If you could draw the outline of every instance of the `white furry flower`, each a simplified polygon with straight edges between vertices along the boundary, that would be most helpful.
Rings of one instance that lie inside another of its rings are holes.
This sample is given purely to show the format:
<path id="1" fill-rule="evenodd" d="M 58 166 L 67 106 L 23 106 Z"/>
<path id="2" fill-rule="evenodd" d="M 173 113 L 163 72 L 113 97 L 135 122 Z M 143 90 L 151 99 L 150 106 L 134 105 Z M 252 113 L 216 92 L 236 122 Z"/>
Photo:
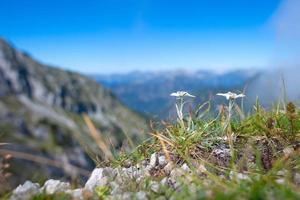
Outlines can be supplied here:
<path id="1" fill-rule="evenodd" d="M 172 96 L 173 96 L 177 98 L 190 97 L 194 98 L 195 96 L 188 93 L 189 92 L 181 91 L 176 91 L 178 92 L 174 92 L 169 95 Z"/>
<path id="2" fill-rule="evenodd" d="M 217 93 L 218 96 L 223 96 L 228 100 L 233 100 L 238 98 L 242 98 L 246 96 L 247 95 L 242 94 L 238 94 L 230 92 L 226 92 L 228 93 Z"/>
<path id="3" fill-rule="evenodd" d="M 184 115 L 183 112 L 183 108 L 185 103 L 184 101 L 184 97 L 190 97 L 194 98 L 195 96 L 188 93 L 189 92 L 181 91 L 176 91 L 178 92 L 174 92 L 169 95 L 172 96 L 176 97 L 177 100 L 180 100 L 175 103 L 177 114 L 179 119 L 182 123 L 183 125 L 183 119 Z"/>

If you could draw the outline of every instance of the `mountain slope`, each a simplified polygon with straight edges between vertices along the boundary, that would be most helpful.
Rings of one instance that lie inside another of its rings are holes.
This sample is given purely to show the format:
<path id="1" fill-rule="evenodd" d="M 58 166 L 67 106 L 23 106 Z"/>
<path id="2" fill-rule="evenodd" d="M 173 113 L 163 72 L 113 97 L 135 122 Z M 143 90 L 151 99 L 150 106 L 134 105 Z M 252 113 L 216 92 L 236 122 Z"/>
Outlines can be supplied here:
<path id="1" fill-rule="evenodd" d="M 84 149 L 88 149 L 90 153 L 98 154 L 100 152 L 90 138 L 86 127 L 80 115 L 86 112 L 103 135 L 107 142 L 110 142 L 117 147 L 120 146 L 125 138 L 124 131 L 133 139 L 144 137 L 144 132 L 147 128 L 145 120 L 122 105 L 110 91 L 102 87 L 94 81 L 86 77 L 76 73 L 70 72 L 44 65 L 34 60 L 26 54 L 16 50 L 9 44 L 5 41 L 0 39 L 0 142 L 6 142 L 14 144 L 6 146 L 6 149 L 25 151 L 55 159 L 60 161 L 66 165 L 69 164 L 85 168 L 91 168 L 91 160 L 87 158 Z M 32 168 L 28 174 L 23 172 L 15 182 L 16 183 L 25 179 L 34 174 L 46 174 L 45 176 L 66 175 L 76 175 L 77 173 L 75 169 L 60 171 L 38 166 L 35 167 L 42 172 L 36 173 Z M 25 170 L 29 171 L 26 167 L 33 167 L 32 163 L 24 162 L 22 164 Z M 17 169 L 12 169 L 12 173 L 19 173 Z"/>

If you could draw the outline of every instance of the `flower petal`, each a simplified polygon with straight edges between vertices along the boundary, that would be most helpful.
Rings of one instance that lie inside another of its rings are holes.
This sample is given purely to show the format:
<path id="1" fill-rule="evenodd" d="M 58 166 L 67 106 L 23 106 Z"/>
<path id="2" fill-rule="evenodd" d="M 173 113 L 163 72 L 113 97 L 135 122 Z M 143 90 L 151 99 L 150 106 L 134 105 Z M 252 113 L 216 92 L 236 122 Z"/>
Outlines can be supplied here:
<path id="1" fill-rule="evenodd" d="M 181 97 L 186 97 L 184 96 L 189 97 L 195 97 L 195 96 L 188 93 L 189 92 L 181 91 L 176 91 L 178 92 L 174 92 L 170 94 L 170 96 Z"/>
<path id="2" fill-rule="evenodd" d="M 238 95 L 234 98 L 242 98 L 246 96 L 247 95 L 241 94 Z"/>

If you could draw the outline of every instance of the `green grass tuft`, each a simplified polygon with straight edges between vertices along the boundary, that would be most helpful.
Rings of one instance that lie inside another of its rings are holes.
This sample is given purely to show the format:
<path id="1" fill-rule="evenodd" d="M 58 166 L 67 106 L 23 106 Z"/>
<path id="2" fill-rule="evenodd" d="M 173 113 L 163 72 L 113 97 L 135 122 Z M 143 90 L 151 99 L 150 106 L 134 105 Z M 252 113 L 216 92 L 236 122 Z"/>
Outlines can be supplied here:
<path id="1" fill-rule="evenodd" d="M 202 114 L 200 118 L 198 113 L 191 113 L 178 123 L 170 124 L 164 123 L 164 129 L 159 131 L 152 130 L 153 137 L 140 145 L 131 154 L 122 154 L 116 160 L 112 162 L 113 166 L 123 165 L 128 162 L 135 164 L 150 157 L 153 152 L 159 152 L 163 154 L 169 153 L 171 161 L 179 165 L 186 162 L 192 171 L 190 175 L 178 179 L 182 183 L 182 187 L 180 191 L 176 191 L 166 188 L 158 194 L 148 189 L 148 196 L 153 199 L 159 196 L 172 197 L 176 199 L 293 199 L 300 199 L 300 180 L 295 180 L 295 174 L 300 173 L 300 111 L 293 103 L 289 103 L 281 108 L 278 106 L 271 110 L 265 110 L 258 104 L 255 105 L 251 114 L 247 115 L 239 113 L 240 110 L 237 105 L 230 120 L 229 130 L 224 128 L 227 115 L 226 110 L 222 110 L 215 118 L 209 112 Z M 229 155 L 219 156 L 214 153 L 218 148 L 221 151 L 230 151 Z M 199 174 L 198 170 L 200 166 L 204 166 L 208 170 Z M 162 143 L 167 147 L 164 149 Z M 148 188 L 140 188 L 144 190 Z"/>

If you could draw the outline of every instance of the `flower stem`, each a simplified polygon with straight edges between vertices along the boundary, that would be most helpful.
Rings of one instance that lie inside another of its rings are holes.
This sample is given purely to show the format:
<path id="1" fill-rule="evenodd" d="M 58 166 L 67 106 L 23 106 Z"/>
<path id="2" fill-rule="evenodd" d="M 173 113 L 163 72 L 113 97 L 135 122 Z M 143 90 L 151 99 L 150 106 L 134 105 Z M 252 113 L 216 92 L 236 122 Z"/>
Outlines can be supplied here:
<path id="1" fill-rule="evenodd" d="M 179 102 L 176 103 L 177 114 L 178 116 L 179 123 L 180 123 L 182 128 L 185 128 L 183 118 L 183 112 L 184 102 L 183 98 L 179 98 Z"/>
<path id="2" fill-rule="evenodd" d="M 232 110 L 235 102 L 234 99 L 230 99 L 229 101 L 228 110 L 228 117 L 227 122 L 226 133 L 228 141 L 231 154 L 231 157 L 232 161 L 235 160 L 235 155 L 233 143 L 233 135 L 231 127 Z"/>

